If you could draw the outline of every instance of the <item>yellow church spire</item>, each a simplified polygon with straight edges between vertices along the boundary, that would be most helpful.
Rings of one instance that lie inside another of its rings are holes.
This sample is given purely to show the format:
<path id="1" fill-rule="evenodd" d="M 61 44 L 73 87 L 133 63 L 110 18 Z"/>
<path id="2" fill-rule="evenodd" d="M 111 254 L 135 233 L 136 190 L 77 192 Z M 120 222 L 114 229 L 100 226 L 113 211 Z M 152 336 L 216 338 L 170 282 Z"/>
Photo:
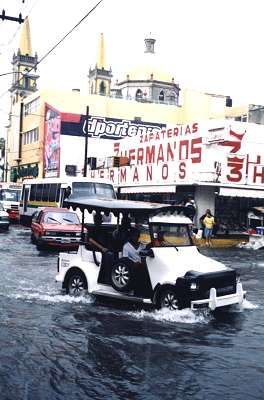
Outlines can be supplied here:
<path id="1" fill-rule="evenodd" d="M 105 60 L 105 52 L 104 41 L 104 37 L 103 33 L 100 34 L 99 43 L 97 59 L 97 64 L 96 62 L 97 68 L 102 69 L 106 69 Z"/>
<path id="2" fill-rule="evenodd" d="M 23 24 L 21 33 L 19 46 L 20 54 L 23 55 L 27 55 L 32 56 L 31 37 L 30 33 L 30 29 L 28 17 L 26 17 Z"/>

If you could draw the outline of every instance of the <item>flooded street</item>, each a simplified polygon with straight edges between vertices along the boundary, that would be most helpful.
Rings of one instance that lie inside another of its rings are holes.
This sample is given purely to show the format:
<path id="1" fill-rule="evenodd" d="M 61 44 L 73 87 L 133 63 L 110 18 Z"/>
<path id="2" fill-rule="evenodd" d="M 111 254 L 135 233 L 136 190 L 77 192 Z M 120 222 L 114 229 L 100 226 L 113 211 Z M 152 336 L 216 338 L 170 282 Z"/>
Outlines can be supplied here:
<path id="1" fill-rule="evenodd" d="M 174 312 L 138 310 L 117 308 L 95 303 L 92 298 L 76 299 L 63 294 L 55 283 L 56 267 L 56 253 L 40 253 L 30 242 L 30 229 L 11 225 L 9 233 L 1 233 L 0 260 L 1 265 L 0 306 L 1 345 L 0 350 L 0 378 L 1 400 L 28 400 L 131 399 L 224 400 L 262 400 L 264 396 L 263 338 L 264 334 L 264 252 L 240 249 L 208 249 L 203 252 L 237 269 L 240 273 L 244 288 L 248 293 L 243 309 L 217 316 L 196 314 L 188 310 Z"/>

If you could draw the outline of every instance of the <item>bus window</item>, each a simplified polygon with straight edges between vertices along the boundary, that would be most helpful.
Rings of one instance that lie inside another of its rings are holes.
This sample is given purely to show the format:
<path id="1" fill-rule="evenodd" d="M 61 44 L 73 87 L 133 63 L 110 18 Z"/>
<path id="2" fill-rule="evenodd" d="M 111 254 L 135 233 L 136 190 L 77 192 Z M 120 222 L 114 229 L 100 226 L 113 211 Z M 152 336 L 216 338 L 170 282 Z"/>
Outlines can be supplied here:
<path id="1" fill-rule="evenodd" d="M 43 184 L 43 190 L 42 197 L 42 201 L 48 202 L 49 200 L 49 196 L 50 184 Z"/>
<path id="2" fill-rule="evenodd" d="M 37 184 L 36 193 L 36 200 L 38 201 L 42 201 L 42 200 L 43 184 L 39 184 L 38 186 Z"/>
<path id="3" fill-rule="evenodd" d="M 59 202 L 60 200 L 60 194 L 61 184 L 59 184 L 57 185 L 56 194 L 56 202 Z"/>
<path id="4" fill-rule="evenodd" d="M 57 189 L 57 184 L 52 183 L 51 185 L 50 183 L 49 199 L 50 202 L 54 202 L 56 201 Z"/>
<path id="5" fill-rule="evenodd" d="M 30 196 L 30 201 L 35 201 L 36 199 L 36 185 L 34 184 L 31 185 Z"/>

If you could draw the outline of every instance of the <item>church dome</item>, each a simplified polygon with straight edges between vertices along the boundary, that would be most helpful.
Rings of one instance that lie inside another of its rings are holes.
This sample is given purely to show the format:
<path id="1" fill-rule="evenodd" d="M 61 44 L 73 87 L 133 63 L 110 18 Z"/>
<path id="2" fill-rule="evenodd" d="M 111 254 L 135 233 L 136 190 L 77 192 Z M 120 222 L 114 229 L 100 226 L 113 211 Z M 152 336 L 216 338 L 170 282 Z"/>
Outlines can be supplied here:
<path id="1" fill-rule="evenodd" d="M 154 50 L 154 45 L 156 40 L 150 37 L 145 39 L 145 51 L 140 57 L 140 61 L 130 72 L 129 70 L 124 80 L 142 80 L 140 81 L 152 80 L 166 82 L 173 82 L 173 76 L 169 72 L 164 70 L 161 65 L 159 60 L 158 60 Z"/>

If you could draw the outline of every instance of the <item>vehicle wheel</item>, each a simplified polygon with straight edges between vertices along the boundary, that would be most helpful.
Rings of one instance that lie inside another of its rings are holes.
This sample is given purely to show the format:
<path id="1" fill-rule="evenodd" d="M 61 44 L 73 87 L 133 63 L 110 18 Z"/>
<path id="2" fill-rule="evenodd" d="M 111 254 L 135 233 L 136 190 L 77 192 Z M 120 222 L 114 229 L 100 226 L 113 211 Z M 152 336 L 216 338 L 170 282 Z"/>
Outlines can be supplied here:
<path id="1" fill-rule="evenodd" d="M 163 289 L 160 295 L 158 304 L 158 308 L 166 308 L 172 311 L 178 310 L 179 308 L 179 301 L 177 296 L 176 291 L 173 287 L 168 287 L 164 289 Z"/>
<path id="2" fill-rule="evenodd" d="M 120 292 L 124 292 L 129 290 L 131 288 L 132 280 L 132 270 L 131 266 L 127 263 L 123 261 L 120 260 L 120 261 L 114 264 L 112 269 L 111 276 L 111 282 L 114 289 Z"/>
<path id="3" fill-rule="evenodd" d="M 66 288 L 66 293 L 70 295 L 79 296 L 84 294 L 87 290 L 87 283 L 86 279 L 84 275 L 81 271 L 74 271 L 76 272 L 71 273 L 67 281 Z"/>
<path id="4" fill-rule="evenodd" d="M 40 242 L 36 241 L 36 247 L 38 251 L 46 250 L 44 249 L 46 248 L 45 244 L 44 244 Z"/>

